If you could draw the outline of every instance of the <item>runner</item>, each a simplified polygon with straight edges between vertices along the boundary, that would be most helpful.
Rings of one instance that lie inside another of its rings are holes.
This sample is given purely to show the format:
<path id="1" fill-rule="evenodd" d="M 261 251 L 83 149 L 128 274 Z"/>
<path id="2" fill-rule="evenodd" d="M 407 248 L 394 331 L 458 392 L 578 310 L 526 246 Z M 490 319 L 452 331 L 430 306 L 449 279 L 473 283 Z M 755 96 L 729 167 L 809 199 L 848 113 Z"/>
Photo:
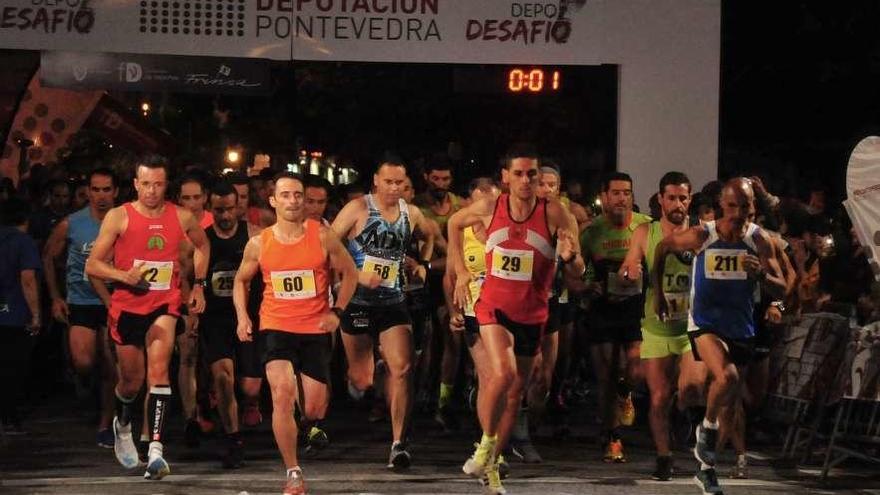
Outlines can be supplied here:
<path id="1" fill-rule="evenodd" d="M 138 195 L 136 201 L 110 210 L 106 216 L 86 264 L 86 275 L 117 283 L 111 298 L 108 320 L 109 333 L 116 345 L 119 380 L 116 389 L 116 415 L 114 419 L 115 451 L 118 460 L 125 467 L 131 469 L 138 466 L 138 455 L 131 433 L 132 404 L 143 384 L 145 376 L 149 388 L 148 401 L 149 423 L 151 430 L 147 467 L 144 478 L 158 480 L 170 473 L 170 468 L 163 456 L 164 429 L 171 398 L 169 367 L 174 344 L 175 327 L 181 304 L 178 256 L 185 238 L 189 238 L 195 248 L 194 270 L 196 283 L 191 293 L 190 308 L 196 315 L 204 310 L 203 289 L 209 256 L 209 247 L 204 231 L 190 212 L 163 200 L 167 184 L 167 163 L 162 157 L 152 156 L 138 163 L 134 183 Z M 114 265 L 105 261 L 112 257 Z"/>
<path id="2" fill-rule="evenodd" d="M 447 264 L 448 282 L 444 284 L 448 308 L 450 313 L 450 329 L 454 332 L 463 332 L 463 337 L 473 362 L 476 396 L 472 399 L 474 411 L 480 401 L 480 397 L 487 385 L 491 368 L 485 348 L 480 338 L 480 327 L 474 311 L 474 304 L 479 298 L 481 288 L 486 276 L 486 262 L 485 255 L 486 231 L 485 225 L 491 221 L 491 214 L 485 221 L 465 228 L 462 234 L 462 257 L 464 268 L 469 275 L 468 294 L 463 307 L 459 308 L 454 303 L 454 288 L 456 284 L 456 275 L 455 260 Z M 486 198 L 496 200 L 501 193 L 492 178 L 481 177 L 472 180 L 469 185 L 469 198 L 473 204 Z M 502 454 L 499 454 L 498 461 L 500 478 L 504 479 L 509 469 Z M 450 221 L 456 221 L 463 214 L 457 213 L 451 216 Z"/>
<path id="3" fill-rule="evenodd" d="M 306 494 L 306 486 L 297 457 L 297 427 L 293 415 L 298 396 L 303 418 L 310 421 L 320 421 L 326 412 L 329 402 L 329 362 L 332 352 L 332 334 L 338 326 L 344 309 L 355 290 L 357 275 L 353 261 L 334 232 L 315 221 L 305 217 L 303 181 L 295 175 L 285 172 L 276 176 L 275 189 L 269 201 L 276 214 L 276 223 L 248 241 L 241 264 L 234 278 L 233 298 L 238 321 L 237 334 L 242 341 L 253 340 L 253 328 L 248 312 L 248 289 L 252 278 L 260 271 L 265 287 L 260 313 L 260 330 L 263 341 L 263 361 L 273 400 L 273 432 L 287 470 L 284 495 Z M 331 270 L 341 276 L 341 286 L 335 304 L 331 309 L 328 298 Z"/>
<path id="4" fill-rule="evenodd" d="M 421 209 L 409 207 L 401 196 L 406 177 L 406 169 L 401 160 L 390 158 L 381 163 L 373 177 L 375 192 L 354 200 L 345 205 L 333 223 L 332 228 L 340 237 L 348 241 L 348 248 L 359 270 L 359 284 L 351 303 L 346 310 L 341 323 L 343 342 L 348 362 L 349 394 L 358 399 L 373 385 L 374 367 L 373 352 L 374 344 L 378 341 L 383 359 L 387 367 L 385 391 L 392 422 L 392 444 L 387 466 L 392 469 L 407 469 L 412 461 L 406 446 L 406 428 L 411 406 L 411 368 L 413 361 L 412 324 L 403 293 L 403 261 L 410 238 L 415 228 L 421 232 L 425 240 L 419 255 L 419 262 L 428 263 L 433 249 L 433 234 L 426 225 Z"/>
<path id="5" fill-rule="evenodd" d="M 111 169 L 99 168 L 88 174 L 87 206 L 64 219 L 56 225 L 46 244 L 43 259 L 47 287 L 52 301 L 52 314 L 55 319 L 69 325 L 68 342 L 73 369 L 85 380 L 94 369 L 100 373 L 100 415 L 96 440 L 98 447 L 113 448 L 114 442 L 111 428 L 114 408 L 113 389 L 116 383 L 116 371 L 107 333 L 107 310 L 110 300 L 109 289 L 101 282 L 91 284 L 85 272 L 85 263 L 99 231 L 101 223 L 108 211 L 113 208 L 117 190 L 115 175 Z M 66 300 L 60 293 L 56 263 L 65 251 L 66 245 Z"/>
<path id="6" fill-rule="evenodd" d="M 581 245 L 585 258 L 589 258 L 594 268 L 594 282 L 588 288 L 588 292 L 594 298 L 585 322 L 588 326 L 588 334 L 591 341 L 591 360 L 598 385 L 599 418 L 602 424 L 601 440 L 605 446 L 604 462 L 626 462 L 619 426 L 631 426 L 636 418 L 631 395 L 631 388 L 641 380 L 640 351 L 641 338 L 640 321 L 644 303 L 641 279 L 634 283 L 620 277 L 617 272 L 626 255 L 633 232 L 640 225 L 651 221 L 650 217 L 633 211 L 632 180 L 627 173 L 613 172 L 603 177 L 601 199 L 603 212 L 581 235 Z"/>
<path id="7" fill-rule="evenodd" d="M 453 182 L 452 165 L 445 153 L 432 156 L 425 168 L 423 176 L 428 189 L 414 200 L 428 220 L 436 223 L 442 235 L 437 237 L 428 275 L 428 293 L 431 298 L 433 328 L 439 330 L 443 344 L 440 364 L 440 384 L 436 411 L 434 419 L 446 432 L 458 430 L 459 422 L 450 403 L 453 396 L 455 381 L 462 349 L 462 336 L 460 332 L 450 332 L 449 327 L 449 316 L 447 312 L 442 289 L 446 263 L 445 246 L 440 246 L 440 238 L 447 235 L 447 223 L 450 216 L 468 204 L 465 200 L 450 191 Z M 435 369 L 436 362 L 427 364 L 429 368 Z M 437 353 L 431 352 L 429 356 L 433 357 Z"/>
<path id="8" fill-rule="evenodd" d="M 549 293 L 556 267 L 557 253 L 561 256 L 569 276 L 580 277 L 585 269 L 575 239 L 577 227 L 573 219 L 557 201 L 539 200 L 536 195 L 539 171 L 537 154 L 529 146 L 517 146 L 506 155 L 501 175 L 510 192 L 503 194 L 496 199 L 486 198 L 465 208 L 449 226 L 449 255 L 456 265 L 456 283 L 454 303 L 463 308 L 468 298 L 470 275 L 465 268 L 462 234 L 466 227 L 480 225 L 485 228 L 487 241 L 485 251 L 487 275 L 474 309 L 480 328 L 480 336 L 492 368 L 490 378 L 481 391 L 477 412 L 484 434 L 474 453 L 463 466 L 463 472 L 486 480 L 489 493 L 505 493 L 500 478 L 497 459 L 508 439 L 522 398 L 523 388 L 530 374 L 548 316 Z M 555 237 L 558 246 L 552 245 Z"/>
<path id="9" fill-rule="evenodd" d="M 663 321 L 672 316 L 677 308 L 667 302 L 664 285 L 657 279 L 664 273 L 668 253 L 695 252 L 688 324 L 688 334 L 696 360 L 705 362 L 710 378 L 705 417 L 697 427 L 694 453 L 701 467 L 694 479 L 705 493 L 721 493 L 714 466 L 720 414 L 723 407 L 732 407 L 737 401 L 741 367 L 751 360 L 754 344 L 754 294 L 758 284 L 775 297 L 782 297 L 786 283 L 774 256 L 770 238 L 761 228 L 747 220 L 754 194 L 748 179 L 734 178 L 724 185 L 721 197 L 722 217 L 718 220 L 677 233 L 663 239 L 656 248 L 653 275 L 656 289 L 654 304 L 657 315 Z"/>
<path id="10" fill-rule="evenodd" d="M 259 407 L 263 373 L 260 353 L 256 341 L 244 342 L 238 341 L 237 366 L 238 382 L 241 393 L 241 423 L 248 427 L 255 427 L 262 423 L 262 415 Z M 247 176 L 241 173 L 233 173 L 228 175 L 238 197 L 237 210 L 237 220 L 247 222 L 249 232 L 258 233 L 262 230 L 261 225 L 248 222 L 248 207 L 250 199 L 250 189 Z M 264 287 L 259 277 L 255 277 L 250 288 L 249 312 L 254 326 L 259 327 L 259 308 Z"/>
<path id="11" fill-rule="evenodd" d="M 643 263 L 647 263 L 649 279 L 662 281 L 665 296 L 670 308 L 670 314 L 666 321 L 659 320 L 654 309 L 654 288 L 650 285 L 647 290 L 643 317 L 641 323 L 642 343 L 640 352 L 650 397 L 649 420 L 657 453 L 656 466 L 651 478 L 661 481 L 670 481 L 674 471 L 670 438 L 669 418 L 673 397 L 673 389 L 677 388 L 677 410 L 683 412 L 687 406 L 695 406 L 700 398 L 706 378 L 705 365 L 695 362 L 687 334 L 687 320 L 693 253 L 688 251 L 681 255 L 667 254 L 662 277 L 653 277 L 651 270 L 655 265 L 655 249 L 662 239 L 674 233 L 686 231 L 689 227 L 687 214 L 691 196 L 691 185 L 687 176 L 679 172 L 668 172 L 660 180 L 658 198 L 662 215 L 660 220 L 640 225 L 634 231 L 626 257 L 618 272 L 619 276 L 637 282 L 643 278 Z"/>
<path id="12" fill-rule="evenodd" d="M 243 446 L 239 431 L 238 406 L 235 395 L 235 374 L 248 364 L 241 356 L 236 334 L 234 306 L 232 300 L 233 282 L 249 238 L 258 233 L 256 228 L 237 218 L 238 206 L 238 194 L 228 181 L 220 181 L 215 184 L 207 197 L 214 220 L 213 225 L 205 229 L 212 253 L 207 276 L 208 283 L 205 291 L 206 311 L 201 317 L 199 337 L 204 361 L 210 366 L 213 389 L 218 401 L 218 411 L 226 436 L 227 448 L 221 463 L 224 468 L 229 469 L 240 467 L 243 460 Z M 245 370 L 245 375 L 259 374 L 252 371 Z"/>

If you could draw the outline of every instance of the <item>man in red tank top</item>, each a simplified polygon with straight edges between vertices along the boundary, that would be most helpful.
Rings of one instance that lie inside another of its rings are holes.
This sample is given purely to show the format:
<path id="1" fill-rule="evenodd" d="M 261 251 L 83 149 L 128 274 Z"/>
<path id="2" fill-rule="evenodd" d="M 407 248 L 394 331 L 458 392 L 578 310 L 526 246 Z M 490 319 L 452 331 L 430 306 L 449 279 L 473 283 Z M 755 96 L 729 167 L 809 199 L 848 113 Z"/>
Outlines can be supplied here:
<path id="1" fill-rule="evenodd" d="M 116 348 L 119 380 L 116 389 L 116 414 L 113 425 L 116 457 L 123 466 L 130 469 L 137 467 L 139 462 L 131 431 L 131 407 L 144 382 L 145 374 L 149 388 L 148 415 L 151 442 L 145 479 L 159 480 L 171 472 L 163 456 L 163 438 L 165 419 L 171 399 L 169 367 L 174 344 L 176 322 L 180 312 L 181 298 L 179 274 L 179 256 L 181 244 L 187 237 L 195 247 L 194 268 L 196 283 L 191 293 L 190 308 L 195 313 L 203 312 L 205 303 L 202 291 L 209 257 L 209 245 L 204 231 L 190 212 L 165 201 L 164 196 L 167 185 L 167 162 L 162 157 L 150 157 L 137 164 L 134 186 L 137 192 L 137 200 L 110 210 L 103 220 L 100 231 L 86 264 L 86 272 L 91 277 L 115 282 L 108 318 L 108 327 Z"/>
<path id="2" fill-rule="evenodd" d="M 469 297 L 468 284 L 472 276 L 466 271 L 462 248 L 462 232 L 467 227 L 482 224 L 486 229 L 486 263 L 487 273 L 475 310 L 480 327 L 480 335 L 493 369 L 477 407 L 483 435 L 479 446 L 463 467 L 464 473 L 486 479 L 488 493 L 505 493 L 498 472 L 497 456 L 507 441 L 522 397 L 523 386 L 528 380 L 548 315 L 548 297 L 556 266 L 557 255 L 562 258 L 567 276 L 578 277 L 584 272 L 584 265 L 575 240 L 578 225 L 557 200 L 539 200 L 536 195 L 539 168 L 537 153 L 528 145 L 518 145 L 505 156 L 502 180 L 510 190 L 497 199 L 485 198 L 468 206 L 449 221 L 449 259 L 454 263 L 455 283 L 454 303 L 461 308 Z"/>
<path id="3" fill-rule="evenodd" d="M 237 334 L 242 341 L 251 341 L 253 337 L 252 323 L 247 310 L 248 292 L 252 278 L 260 271 L 265 285 L 260 312 L 260 329 L 263 348 L 263 361 L 273 400 L 273 433 L 287 469 L 287 477 L 283 494 L 300 495 L 307 493 L 297 458 L 297 426 L 293 418 L 294 404 L 298 395 L 297 379 L 301 383 L 300 409 L 303 413 L 303 421 L 310 423 L 309 440 L 313 444 L 319 434 L 326 444 L 326 437 L 317 424 L 324 418 L 329 402 L 329 365 L 332 354 L 332 334 L 340 324 L 340 316 L 355 291 L 358 274 L 353 260 L 335 233 L 315 220 L 306 219 L 304 205 L 304 186 L 301 179 L 289 172 L 276 175 L 274 194 L 268 200 L 275 209 L 277 222 L 248 241 L 233 286 L 233 299 L 238 321 Z M 341 276 L 341 284 L 332 309 L 328 297 L 331 271 Z"/>

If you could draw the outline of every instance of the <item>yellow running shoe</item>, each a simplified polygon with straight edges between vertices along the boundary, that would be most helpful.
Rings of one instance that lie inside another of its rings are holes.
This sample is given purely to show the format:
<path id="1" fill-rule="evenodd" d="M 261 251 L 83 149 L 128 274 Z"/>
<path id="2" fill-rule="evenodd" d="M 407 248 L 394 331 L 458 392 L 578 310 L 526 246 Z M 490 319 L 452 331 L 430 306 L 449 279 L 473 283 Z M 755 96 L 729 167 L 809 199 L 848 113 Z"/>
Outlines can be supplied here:
<path id="1" fill-rule="evenodd" d="M 503 487 L 500 476 L 498 462 L 491 462 L 487 467 L 486 465 L 485 476 L 481 480 L 484 485 L 483 493 L 487 495 L 503 495 L 507 493 L 505 488 Z"/>
<path id="2" fill-rule="evenodd" d="M 618 439 L 609 441 L 606 450 L 603 461 L 607 463 L 625 463 L 626 460 L 621 440 Z"/>
<path id="3" fill-rule="evenodd" d="M 632 399 L 631 393 L 629 393 L 624 397 L 617 397 L 617 422 L 623 426 L 632 426 L 634 423 L 636 414 Z"/>

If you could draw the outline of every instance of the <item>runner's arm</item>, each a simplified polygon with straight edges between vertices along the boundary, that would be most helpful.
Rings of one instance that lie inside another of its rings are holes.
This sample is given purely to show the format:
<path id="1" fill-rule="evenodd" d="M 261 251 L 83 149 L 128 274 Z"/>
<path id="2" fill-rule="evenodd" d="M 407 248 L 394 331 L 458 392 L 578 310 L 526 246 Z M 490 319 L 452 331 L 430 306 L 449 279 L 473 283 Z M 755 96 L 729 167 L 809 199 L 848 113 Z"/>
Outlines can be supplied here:
<path id="1" fill-rule="evenodd" d="M 233 284 L 233 302 L 236 313 L 239 329 L 245 321 L 249 330 L 250 328 L 250 320 L 247 309 L 250 283 L 254 276 L 258 273 L 259 268 L 260 236 L 253 236 L 247 243 L 244 251 L 242 261 L 236 273 Z"/>
<path id="2" fill-rule="evenodd" d="M 463 308 L 470 297 L 469 291 L 467 287 L 471 277 L 465 266 L 463 248 L 463 232 L 465 228 L 476 225 L 482 222 L 484 217 L 493 213 L 495 201 L 487 198 L 473 202 L 468 206 L 454 213 L 449 219 L 447 226 L 448 231 L 447 254 L 447 273 L 451 270 L 454 275 L 454 287 L 453 303 L 456 307 Z"/>
<path id="3" fill-rule="evenodd" d="M 194 248 L 193 261 L 193 267 L 194 277 L 196 281 L 191 288 L 190 303 L 194 313 L 198 314 L 204 311 L 205 306 L 204 289 L 204 285 L 207 274 L 210 255 L 210 245 L 205 232 L 192 213 L 182 208 L 178 208 L 181 222 L 187 236 L 192 243 Z"/>
<path id="4" fill-rule="evenodd" d="M 335 302 L 335 306 L 344 310 L 347 306 L 353 295 L 356 289 L 358 281 L 358 272 L 353 259 L 336 234 L 332 229 L 326 228 L 322 228 L 322 240 L 326 252 L 327 252 L 332 272 L 338 275 L 341 280 L 336 295 Z"/>
<path id="5" fill-rule="evenodd" d="M 761 271 L 760 275 L 761 279 L 762 287 L 769 295 L 775 299 L 780 299 L 784 297 L 786 286 L 786 278 L 782 275 L 780 266 L 774 252 L 772 241 L 766 232 L 759 230 L 755 235 L 755 241 L 761 266 Z"/>
<path id="6" fill-rule="evenodd" d="M 586 267 L 585 262 L 580 253 L 581 247 L 579 242 L 577 221 L 574 215 L 556 199 L 548 203 L 548 215 L 555 228 L 558 252 L 564 265 L 563 272 L 565 280 L 579 280 L 585 272 Z"/>
<path id="7" fill-rule="evenodd" d="M 410 215 L 413 220 L 413 228 L 419 230 L 423 237 L 424 242 L 420 249 L 420 262 L 430 262 L 434 250 L 435 236 L 435 229 L 429 224 L 427 219 L 419 208 L 407 206 Z"/>
<path id="8" fill-rule="evenodd" d="M 137 273 L 137 266 L 127 272 L 116 268 L 106 260 L 111 259 L 113 247 L 118 237 L 122 232 L 127 219 L 124 209 L 117 207 L 110 210 L 106 215 L 101 225 L 99 232 L 86 263 L 86 273 L 89 277 L 118 282 L 133 286 L 137 284 L 141 277 Z"/>
<path id="9" fill-rule="evenodd" d="M 667 313 L 667 305 L 662 282 L 662 274 L 665 269 L 665 262 L 667 254 L 688 251 L 696 252 L 701 247 L 708 235 L 704 227 L 696 226 L 683 231 L 674 233 L 666 237 L 657 245 L 654 256 L 654 265 L 651 270 L 651 283 L 654 288 L 655 299 L 654 304 L 659 319 L 664 320 Z"/>
<path id="10" fill-rule="evenodd" d="M 54 318 L 61 321 L 66 321 L 68 311 L 66 303 L 59 288 L 59 280 L 55 268 L 57 259 L 63 254 L 70 222 L 65 218 L 58 223 L 53 229 L 44 247 L 42 261 L 46 283 L 52 306 L 51 311 Z"/>
<path id="11" fill-rule="evenodd" d="M 620 276 L 632 281 L 638 280 L 642 278 L 642 261 L 647 250 L 647 240 L 650 223 L 643 223 L 636 228 L 632 235 L 629 248 L 622 264 L 618 272 Z"/>
<path id="12" fill-rule="evenodd" d="M 343 242 L 348 239 L 348 235 L 355 226 L 359 214 L 365 207 L 365 203 L 363 198 L 356 198 L 345 205 L 339 212 L 331 225 L 332 229 Z"/>

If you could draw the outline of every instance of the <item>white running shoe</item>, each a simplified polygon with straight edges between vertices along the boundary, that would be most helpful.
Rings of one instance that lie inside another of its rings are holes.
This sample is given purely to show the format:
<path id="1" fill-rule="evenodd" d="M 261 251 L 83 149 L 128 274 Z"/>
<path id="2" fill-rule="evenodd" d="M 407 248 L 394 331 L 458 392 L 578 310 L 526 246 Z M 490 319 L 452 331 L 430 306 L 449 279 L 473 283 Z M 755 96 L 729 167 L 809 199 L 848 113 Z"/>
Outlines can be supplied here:
<path id="1" fill-rule="evenodd" d="M 113 423 L 114 445 L 114 452 L 117 459 L 120 464 L 127 469 L 131 469 L 136 468 L 139 464 L 138 453 L 133 440 L 131 430 L 131 423 L 125 426 L 119 425 L 118 418 L 114 417 Z"/>

